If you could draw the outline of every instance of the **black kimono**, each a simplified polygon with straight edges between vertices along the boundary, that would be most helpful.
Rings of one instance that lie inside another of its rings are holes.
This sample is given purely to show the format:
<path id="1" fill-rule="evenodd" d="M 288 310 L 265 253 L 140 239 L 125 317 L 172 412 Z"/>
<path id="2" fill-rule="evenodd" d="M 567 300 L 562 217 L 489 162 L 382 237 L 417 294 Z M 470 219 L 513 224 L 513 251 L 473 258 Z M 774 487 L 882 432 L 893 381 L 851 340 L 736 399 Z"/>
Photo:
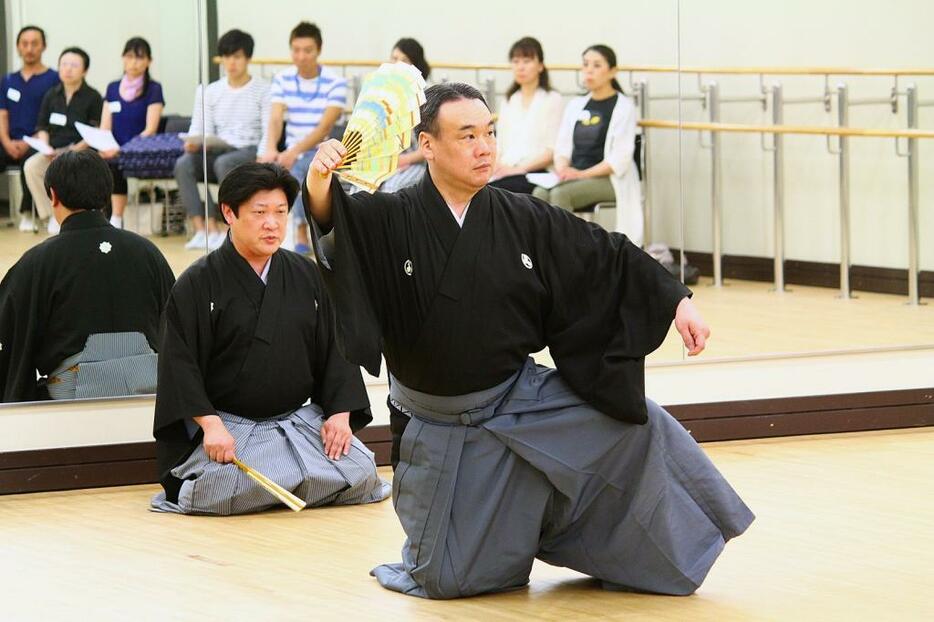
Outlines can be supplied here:
<path id="1" fill-rule="evenodd" d="M 348 359 L 376 372 L 383 352 L 390 372 L 390 406 L 396 468 L 393 484 L 394 507 L 407 537 L 400 562 L 378 566 L 371 571 L 383 587 L 418 597 L 451 598 L 515 588 L 526 584 L 535 558 L 601 578 L 605 587 L 688 595 L 698 588 L 727 541 L 746 530 L 753 516 L 678 421 L 644 396 L 644 357 L 662 343 L 680 301 L 691 293 L 659 264 L 620 234 L 610 233 L 537 199 L 486 186 L 471 198 L 461 230 L 428 174 L 419 186 L 394 194 L 346 195 L 335 181 L 331 186 L 333 231 L 325 235 L 316 227 L 315 252 L 337 309 L 338 339 Z M 528 355 L 548 346 L 558 370 L 535 365 Z"/>
<path id="2" fill-rule="evenodd" d="M 29 250 L 8 272 L 0 285 L 0 393 L 4 402 L 33 400 L 47 397 L 45 387 L 37 387 L 36 371 L 44 377 L 84 349 L 91 335 L 114 333 L 139 333 L 152 349 L 157 349 L 159 318 L 174 282 L 174 276 L 164 257 L 155 245 L 139 235 L 112 227 L 99 210 L 75 212 L 64 221 L 60 233 Z"/>
<path id="3" fill-rule="evenodd" d="M 471 199 L 462 230 L 427 174 L 419 185 L 394 194 L 344 194 L 336 180 L 332 183 L 334 233 L 315 245 L 324 278 L 338 310 L 338 340 L 347 358 L 377 375 L 382 351 L 392 375 L 413 389 L 436 395 L 459 395 L 495 386 L 521 369 L 528 355 L 547 346 L 563 378 L 584 398 L 608 416 L 638 424 L 647 420 L 644 399 L 644 357 L 663 343 L 678 303 L 691 292 L 623 235 L 608 232 L 537 199 L 486 186 Z"/>
<path id="4" fill-rule="evenodd" d="M 202 433 L 190 418 L 205 415 L 233 416 L 239 423 L 274 421 L 301 408 L 307 400 L 326 417 L 339 412 L 351 411 L 351 426 L 356 432 L 373 419 L 359 367 L 345 362 L 333 341 L 333 312 L 313 262 L 298 254 L 281 249 L 271 256 L 266 285 L 228 239 L 219 249 L 196 262 L 181 275 L 168 300 L 162 330 L 154 430 L 160 479 L 170 502 L 176 502 L 182 482 L 175 468 L 201 446 Z M 375 475 L 375 465 L 366 469 Z M 250 465 L 262 471 L 261 464 Z"/>

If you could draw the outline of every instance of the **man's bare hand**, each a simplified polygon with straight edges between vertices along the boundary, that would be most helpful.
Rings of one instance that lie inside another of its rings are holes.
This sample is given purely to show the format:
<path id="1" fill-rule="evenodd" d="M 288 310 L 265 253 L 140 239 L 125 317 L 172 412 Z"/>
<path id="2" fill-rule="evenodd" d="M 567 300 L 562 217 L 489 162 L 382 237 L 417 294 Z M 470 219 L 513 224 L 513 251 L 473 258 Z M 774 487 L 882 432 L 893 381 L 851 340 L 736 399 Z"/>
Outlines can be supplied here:
<path id="1" fill-rule="evenodd" d="M 196 417 L 195 421 L 200 425 L 204 433 L 203 446 L 208 457 L 213 461 L 221 463 L 231 463 L 236 457 L 236 442 L 218 415 L 211 415 L 210 416 Z"/>
<path id="2" fill-rule="evenodd" d="M 321 437 L 323 442 L 326 455 L 333 460 L 339 460 L 341 456 L 349 454 L 350 449 L 353 437 L 349 422 L 350 412 L 342 412 L 330 416 L 324 423 L 321 429 Z"/>
<path id="3" fill-rule="evenodd" d="M 327 177 L 336 168 L 340 165 L 347 152 L 346 148 L 338 139 L 330 139 L 318 145 L 318 149 L 309 169 L 309 174 L 313 172 L 322 177 Z"/>
<path id="4" fill-rule="evenodd" d="M 273 163 L 277 161 L 279 154 L 277 151 L 267 151 L 257 156 L 257 162 L 264 163 Z"/>
<path id="5" fill-rule="evenodd" d="M 276 161 L 279 165 L 286 169 L 291 169 L 294 165 L 298 158 L 298 153 L 290 148 L 278 154 Z"/>
<path id="6" fill-rule="evenodd" d="M 683 298 L 676 309 L 675 325 L 676 329 L 681 335 L 689 356 L 696 356 L 704 350 L 711 333 L 709 328 L 697 309 L 689 298 Z"/>

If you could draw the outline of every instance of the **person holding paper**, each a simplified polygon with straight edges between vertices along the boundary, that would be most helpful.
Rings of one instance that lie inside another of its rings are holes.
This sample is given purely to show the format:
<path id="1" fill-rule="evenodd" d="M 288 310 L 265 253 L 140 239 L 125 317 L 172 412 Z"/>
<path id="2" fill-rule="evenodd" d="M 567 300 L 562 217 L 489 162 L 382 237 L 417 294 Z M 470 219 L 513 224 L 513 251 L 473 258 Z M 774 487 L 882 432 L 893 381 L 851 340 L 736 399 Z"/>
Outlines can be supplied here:
<path id="1" fill-rule="evenodd" d="M 616 201 L 616 231 L 626 234 L 636 246 L 642 246 L 644 234 L 640 181 L 636 161 L 637 112 L 633 103 L 623 92 L 616 78 L 617 59 L 612 49 L 604 45 L 592 45 L 583 53 L 582 76 L 589 93 L 571 100 L 566 108 L 555 147 L 554 169 L 562 182 L 550 190 L 540 187 L 535 190 L 535 196 L 569 211 L 603 202 Z"/>
<path id="2" fill-rule="evenodd" d="M 533 183 L 525 176 L 529 173 L 541 173 L 551 166 L 553 158 L 553 148 L 561 118 L 563 103 L 561 95 L 550 87 L 548 71 L 544 64 L 544 56 L 541 44 L 533 37 L 524 37 L 513 44 L 508 53 L 515 81 L 507 91 L 507 101 L 502 105 L 497 125 L 497 136 L 499 157 L 491 185 L 515 192 L 529 194 L 535 189 Z"/>
<path id="3" fill-rule="evenodd" d="M 32 199 L 22 167 L 26 160 L 36 152 L 22 139 L 34 133 L 40 106 L 45 93 L 59 82 L 58 72 L 42 64 L 42 55 L 46 48 L 45 32 L 37 26 L 27 25 L 20 29 L 16 39 L 16 50 L 23 62 L 22 68 L 3 77 L 0 83 L 0 142 L 3 148 L 0 152 L 0 166 L 19 165 L 21 170 L 20 181 L 23 191 L 23 199 L 18 209 L 21 215 L 20 230 L 32 231 L 34 224 L 32 218 Z"/>
<path id="4" fill-rule="evenodd" d="M 252 76 L 248 70 L 254 47 L 254 40 L 248 33 L 233 28 L 218 39 L 218 52 L 222 59 L 225 76 L 207 86 L 204 99 L 200 86 L 196 92 L 192 121 L 185 143 L 185 153 L 177 160 L 174 172 L 182 201 L 191 220 L 195 233 L 186 245 L 187 250 L 203 249 L 206 243 L 212 251 L 222 244 L 226 236 L 226 227 L 208 192 L 209 209 L 206 219 L 197 184 L 203 178 L 201 146 L 202 136 L 208 147 L 207 153 L 209 178 L 221 183 L 229 171 L 243 163 L 254 161 L 263 130 L 263 120 L 268 114 L 269 83 L 258 76 Z M 202 98 L 204 103 L 202 124 Z"/>
<path id="5" fill-rule="evenodd" d="M 120 80 L 112 82 L 107 86 L 104 105 L 101 114 L 100 128 L 111 131 L 117 143 L 122 146 L 136 136 L 150 136 L 156 134 L 165 103 L 161 83 L 151 79 L 149 70 L 152 60 L 151 45 L 142 37 L 133 37 L 126 42 L 123 52 L 124 74 Z M 101 156 L 109 161 L 114 180 L 114 186 L 111 198 L 112 214 L 109 220 L 114 227 L 122 228 L 128 190 L 126 179 L 117 165 L 118 148 L 100 152 Z"/>
<path id="6" fill-rule="evenodd" d="M 89 148 L 74 125 L 78 122 L 97 127 L 100 122 L 102 98 L 99 92 L 87 84 L 85 80 L 90 61 L 88 54 L 79 47 L 68 47 L 60 54 L 58 71 L 61 83 L 49 89 L 42 100 L 36 126 L 36 140 L 51 146 L 52 152 L 47 154 L 36 153 L 25 162 L 24 169 L 27 183 L 34 201 L 39 220 L 48 221 L 48 232 L 54 234 L 59 231 L 59 223 L 52 217 L 52 205 L 44 186 L 44 177 L 51 161 L 62 152 L 83 150 Z"/>

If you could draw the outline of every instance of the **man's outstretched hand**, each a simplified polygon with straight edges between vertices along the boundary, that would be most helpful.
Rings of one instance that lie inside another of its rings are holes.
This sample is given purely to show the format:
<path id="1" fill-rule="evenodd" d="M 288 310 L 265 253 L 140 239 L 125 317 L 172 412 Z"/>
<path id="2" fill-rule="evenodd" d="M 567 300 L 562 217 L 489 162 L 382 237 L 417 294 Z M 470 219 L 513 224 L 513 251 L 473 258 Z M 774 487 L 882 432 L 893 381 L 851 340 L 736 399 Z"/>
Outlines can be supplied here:
<path id="1" fill-rule="evenodd" d="M 678 305 L 674 322 L 677 330 L 681 335 L 689 356 L 696 356 L 704 350 L 711 333 L 710 329 L 695 306 L 689 298 L 684 298 Z"/>

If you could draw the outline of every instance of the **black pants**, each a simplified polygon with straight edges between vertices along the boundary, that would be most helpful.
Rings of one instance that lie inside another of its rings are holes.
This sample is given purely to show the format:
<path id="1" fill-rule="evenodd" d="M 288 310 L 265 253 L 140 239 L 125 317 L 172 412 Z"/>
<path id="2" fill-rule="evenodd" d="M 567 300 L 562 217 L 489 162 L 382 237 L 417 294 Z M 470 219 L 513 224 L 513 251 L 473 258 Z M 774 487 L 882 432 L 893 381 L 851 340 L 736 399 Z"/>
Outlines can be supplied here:
<path id="1" fill-rule="evenodd" d="M 26 178 L 23 169 L 23 165 L 27 159 L 37 152 L 31 148 L 19 159 L 15 159 L 3 149 L 0 149 L 0 164 L 4 169 L 16 166 L 20 172 L 20 182 L 22 190 L 22 200 L 19 209 L 19 213 L 31 213 L 33 209 L 31 194 L 26 182 Z M 11 216 L 15 207 L 11 205 L 10 210 Z"/>

